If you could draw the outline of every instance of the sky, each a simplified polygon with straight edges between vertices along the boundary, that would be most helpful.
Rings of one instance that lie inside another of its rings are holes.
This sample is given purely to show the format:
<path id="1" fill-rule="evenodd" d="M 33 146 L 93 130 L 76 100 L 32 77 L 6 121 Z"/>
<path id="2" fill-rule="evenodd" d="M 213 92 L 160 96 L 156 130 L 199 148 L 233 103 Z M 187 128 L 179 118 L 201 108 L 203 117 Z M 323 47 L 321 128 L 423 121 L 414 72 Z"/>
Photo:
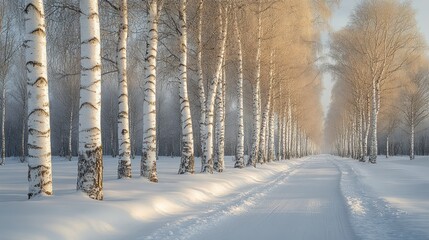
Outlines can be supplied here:
<path id="1" fill-rule="evenodd" d="M 361 0 L 342 0 L 340 5 L 334 12 L 334 14 L 331 20 L 331 26 L 333 31 L 339 30 L 347 25 L 349 17 L 352 11 L 357 4 L 361 2 Z M 412 5 L 416 11 L 416 16 L 417 22 L 421 31 L 425 38 L 427 43 L 429 43 L 429 0 L 411 0 Z M 322 93 L 322 105 L 324 109 L 325 117 L 329 109 L 330 100 L 331 96 L 331 90 L 334 84 L 329 73 L 325 73 L 322 81 L 323 83 L 324 89 Z M 327 53 L 329 45 L 329 38 L 327 33 L 325 33 L 322 38 L 325 49 L 325 53 Z"/>

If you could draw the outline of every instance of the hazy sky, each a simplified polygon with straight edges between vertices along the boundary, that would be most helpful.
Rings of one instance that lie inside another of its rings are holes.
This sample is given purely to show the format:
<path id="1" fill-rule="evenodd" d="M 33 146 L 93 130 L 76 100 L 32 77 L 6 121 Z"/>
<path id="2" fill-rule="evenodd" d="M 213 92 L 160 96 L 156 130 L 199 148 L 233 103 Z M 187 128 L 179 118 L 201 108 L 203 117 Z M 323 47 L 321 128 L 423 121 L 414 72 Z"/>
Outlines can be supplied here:
<path id="1" fill-rule="evenodd" d="M 333 30 L 334 31 L 338 30 L 347 25 L 349 17 L 353 9 L 361 0 L 342 0 L 339 8 L 335 10 L 331 23 Z M 429 42 L 429 0 L 410 0 L 418 15 L 416 16 L 420 30 L 424 35 L 428 44 Z M 324 90 L 322 94 L 322 103 L 325 113 L 325 117 L 329 107 L 330 99 L 331 95 L 331 91 L 333 83 L 329 74 L 325 74 L 323 80 Z M 325 35 L 324 45 L 327 51 L 328 44 L 327 40 Z"/>

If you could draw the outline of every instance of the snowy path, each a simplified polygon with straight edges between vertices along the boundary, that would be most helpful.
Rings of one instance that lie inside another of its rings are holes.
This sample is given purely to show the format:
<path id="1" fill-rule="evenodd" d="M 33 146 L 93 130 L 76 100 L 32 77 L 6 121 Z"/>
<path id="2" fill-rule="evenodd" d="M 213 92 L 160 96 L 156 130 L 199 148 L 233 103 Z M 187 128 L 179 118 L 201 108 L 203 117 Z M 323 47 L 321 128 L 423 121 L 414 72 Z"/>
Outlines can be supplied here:
<path id="1" fill-rule="evenodd" d="M 28 183 L 26 178 L 27 166 L 16 159 L 8 159 L 7 164 L 0 169 L 0 239 L 10 240 L 25 239 L 105 239 L 138 239 L 142 240 L 197 239 L 211 240 L 228 239 L 264 240 L 273 239 L 309 240 L 318 239 L 341 240 L 355 239 L 370 240 L 429 240 L 429 157 L 419 157 L 411 162 L 405 157 L 380 158 L 377 164 L 360 163 L 355 160 L 326 155 L 321 155 L 260 165 L 256 168 L 234 169 L 232 158 L 228 157 L 226 162 L 227 170 L 221 174 L 177 175 L 177 168 L 181 158 L 161 157 L 158 163 L 160 182 L 153 184 L 138 176 L 140 159 L 136 158 L 133 163 L 134 178 L 126 180 L 116 180 L 117 160 L 109 157 L 105 157 L 105 201 L 91 201 L 75 190 L 76 178 L 76 159 L 70 162 L 60 158 L 54 158 L 53 164 L 54 186 L 55 192 L 54 196 L 27 201 L 26 196 Z"/>
<path id="2" fill-rule="evenodd" d="M 339 239 L 343 240 L 354 239 L 353 234 L 340 188 L 340 173 L 337 167 L 325 157 L 315 157 L 310 159 L 306 159 L 301 166 L 286 172 L 276 179 L 247 193 L 243 193 L 236 199 L 232 199 L 209 212 L 197 214 L 174 223 L 170 223 L 144 239 L 271 239 L 275 237 L 285 236 L 289 239 Z"/>

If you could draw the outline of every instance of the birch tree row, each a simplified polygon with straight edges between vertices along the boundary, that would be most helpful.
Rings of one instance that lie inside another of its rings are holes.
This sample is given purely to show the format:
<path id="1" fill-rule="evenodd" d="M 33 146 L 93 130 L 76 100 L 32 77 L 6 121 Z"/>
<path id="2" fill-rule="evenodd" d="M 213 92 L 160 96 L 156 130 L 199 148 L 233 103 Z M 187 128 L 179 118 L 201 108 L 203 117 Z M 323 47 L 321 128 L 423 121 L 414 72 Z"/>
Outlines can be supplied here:
<path id="1" fill-rule="evenodd" d="M 405 132 L 409 134 L 409 151 L 410 159 L 414 159 L 415 128 L 428 116 L 428 60 L 426 56 L 426 46 L 418 29 L 415 18 L 415 11 L 408 2 L 377 0 L 367 0 L 359 4 L 352 14 L 349 24 L 343 29 L 332 35 L 331 52 L 333 63 L 330 67 L 336 81 L 326 127 L 328 141 L 337 154 L 357 159 L 363 162 L 368 161 L 376 164 L 378 154 L 385 150 L 386 156 L 389 156 L 389 138 L 394 131 L 402 126 Z M 381 150 L 379 133 L 383 133 L 386 143 L 385 147 Z"/>
<path id="2" fill-rule="evenodd" d="M 93 0 L 68 1 L 42 0 L 26 0 L 24 9 L 26 70 L 27 74 L 27 94 L 23 94 L 24 109 L 28 109 L 27 124 L 22 124 L 21 129 L 28 129 L 21 139 L 27 138 L 27 145 L 20 150 L 29 166 L 29 197 L 52 194 L 51 153 L 51 133 L 61 134 L 60 143 L 53 141 L 52 147 L 62 145 L 59 152 L 70 161 L 75 153 L 78 157 L 77 189 L 95 200 L 103 200 L 103 157 L 106 147 L 118 160 L 118 179 L 131 178 L 131 160 L 136 154 L 136 149 L 141 149 L 140 175 L 152 182 L 158 182 L 157 161 L 163 135 L 162 121 L 168 120 L 158 114 L 165 108 L 180 110 L 167 115 L 177 123 L 178 138 L 171 140 L 180 142 L 180 155 L 179 174 L 225 172 L 225 154 L 234 155 L 234 167 L 240 168 L 314 154 L 319 151 L 322 138 L 322 111 L 320 101 L 321 84 L 317 60 L 321 19 L 327 20 L 331 6 L 329 1 L 227 1 L 183 0 L 179 1 Z M 68 112 L 62 119 L 51 117 L 50 108 L 54 112 Z M 66 30 L 64 23 L 79 19 L 79 25 L 72 23 Z M 200 157 L 201 169 L 196 170 L 196 157 Z M 19 67 L 19 58 L 14 58 L 12 65 Z M 57 99 L 52 103 L 61 107 L 50 107 L 50 99 Z M 227 145 L 233 145 L 233 152 L 225 150 Z M 14 78 L 9 74 L 3 74 L 4 78 Z M 105 89 L 114 89 L 111 94 Z M 234 138 L 227 143 L 227 137 Z"/>

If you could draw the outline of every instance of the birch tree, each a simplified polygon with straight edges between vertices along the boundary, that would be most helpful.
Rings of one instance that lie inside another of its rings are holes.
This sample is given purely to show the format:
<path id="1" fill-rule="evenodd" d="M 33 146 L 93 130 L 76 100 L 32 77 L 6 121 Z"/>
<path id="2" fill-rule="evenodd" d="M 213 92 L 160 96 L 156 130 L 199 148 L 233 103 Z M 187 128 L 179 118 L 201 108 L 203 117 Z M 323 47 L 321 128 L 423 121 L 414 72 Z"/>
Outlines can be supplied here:
<path id="1" fill-rule="evenodd" d="M 415 138 L 416 128 L 428 117 L 429 113 L 428 109 L 429 99 L 429 73 L 428 69 L 421 68 L 414 71 L 410 69 L 408 70 L 406 75 L 410 81 L 403 89 L 402 94 L 402 104 L 400 109 L 403 113 L 404 117 L 404 121 L 408 130 L 407 131 L 409 134 L 409 140 L 410 144 L 409 153 L 410 160 L 413 160 L 415 157 Z"/>
<path id="2" fill-rule="evenodd" d="M 118 158 L 119 156 L 118 165 L 118 178 L 131 178 L 131 143 L 130 139 L 129 116 L 128 86 L 127 73 L 127 50 L 128 28 L 128 5 L 127 0 L 121 0 L 119 8 L 121 22 L 119 28 L 119 38 L 117 50 L 118 77 L 119 82 L 118 87 L 119 91 L 118 96 L 118 141 L 119 151 Z"/>
<path id="3" fill-rule="evenodd" d="M 103 158 L 101 140 L 101 125 L 100 121 L 101 107 L 101 65 L 100 42 L 100 34 L 98 10 L 98 1 L 90 0 L 80 0 L 81 49 L 81 77 L 79 119 L 79 140 L 78 167 L 77 190 L 84 192 L 92 199 L 99 200 L 103 200 Z"/>
<path id="4" fill-rule="evenodd" d="M 252 146 L 249 158 L 247 164 L 248 166 L 252 166 L 256 167 L 256 163 L 260 162 L 259 155 L 260 150 L 259 149 L 261 139 L 260 138 L 260 134 L 261 134 L 260 130 L 261 125 L 260 120 L 261 107 L 260 94 L 260 87 L 261 65 L 261 53 L 262 31 L 262 14 L 261 1 L 259 0 L 258 3 L 258 23 L 257 27 L 258 29 L 257 38 L 256 61 L 257 66 L 255 76 L 255 81 L 253 85 L 253 99 L 252 97 L 253 103 L 253 125 L 252 142 Z"/>
<path id="5" fill-rule="evenodd" d="M 244 126 L 243 95 L 243 78 L 244 80 L 243 71 L 243 56 L 242 49 L 241 34 L 240 29 L 238 23 L 237 14 L 234 10 L 234 27 L 236 38 L 238 49 L 238 57 L 239 65 L 238 74 L 239 72 L 237 83 L 237 109 L 238 107 L 237 116 L 237 121 L 238 128 L 235 158 L 235 162 L 234 167 L 237 168 L 243 168 L 245 163 L 244 162 Z"/>
<path id="6" fill-rule="evenodd" d="M 216 58 L 214 75 L 210 82 L 206 100 L 205 103 L 205 113 L 204 126 L 203 130 L 201 134 L 202 150 L 203 153 L 202 158 L 202 167 L 201 172 L 206 173 L 213 173 L 213 128 L 214 114 L 215 98 L 219 81 L 221 76 L 222 66 L 223 61 L 225 53 L 228 21 L 227 14 L 223 14 L 225 11 L 223 6 L 219 3 L 219 26 L 220 30 L 219 53 Z"/>
<path id="7" fill-rule="evenodd" d="M 401 3 L 397 1 L 376 0 L 367 0 L 358 6 L 352 17 L 353 21 L 351 26 L 354 31 L 359 31 L 354 35 L 357 39 L 355 48 L 357 53 L 365 56 L 365 63 L 370 72 L 369 78 L 371 83 L 371 141 L 369 162 L 376 163 L 378 150 L 377 137 L 377 130 L 378 116 L 381 104 L 381 94 L 384 90 L 385 82 L 393 79 L 394 74 L 401 70 L 415 58 L 416 54 L 422 47 L 421 41 L 416 24 L 414 11 L 408 3 Z"/>
<path id="8" fill-rule="evenodd" d="M 192 122 L 190 106 L 188 94 L 187 71 L 187 56 L 188 52 L 187 33 L 187 0 L 180 0 L 180 9 L 179 13 L 180 25 L 181 30 L 180 33 L 180 63 L 179 67 L 180 77 L 180 94 L 179 94 L 181 109 L 181 116 L 182 138 L 181 145 L 182 143 L 181 162 L 178 174 L 190 173 L 193 174 L 195 162 L 194 157 L 194 144 L 192 126 Z"/>
<path id="9" fill-rule="evenodd" d="M 49 105 L 49 95 L 47 73 L 46 38 L 44 9 L 42 0 L 27 0 L 24 10 L 25 14 L 25 28 L 26 32 L 24 44 L 26 51 L 27 84 L 28 100 L 28 147 L 28 175 L 29 187 L 28 198 L 30 199 L 40 195 L 52 195 L 52 180 L 51 159 Z"/>
<path id="10" fill-rule="evenodd" d="M 143 142 L 140 175 L 147 178 L 152 182 L 158 182 L 156 163 L 157 153 L 157 133 L 156 118 L 157 114 L 156 109 L 156 98 L 157 66 L 158 40 L 158 26 L 160 14 L 162 7 L 163 1 L 155 0 L 150 0 L 148 4 L 148 16 L 147 23 L 148 27 L 145 63 L 144 99 L 143 106 Z"/>

